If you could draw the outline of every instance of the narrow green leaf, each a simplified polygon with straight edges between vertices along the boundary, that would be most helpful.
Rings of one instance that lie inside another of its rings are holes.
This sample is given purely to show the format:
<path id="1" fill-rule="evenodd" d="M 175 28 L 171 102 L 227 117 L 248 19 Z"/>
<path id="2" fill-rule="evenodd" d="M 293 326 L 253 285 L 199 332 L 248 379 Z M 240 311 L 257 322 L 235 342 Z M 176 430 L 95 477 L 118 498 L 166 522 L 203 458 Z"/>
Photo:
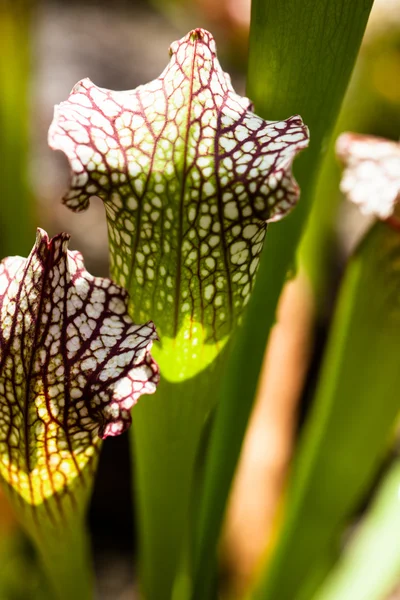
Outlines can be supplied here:
<path id="1" fill-rule="evenodd" d="M 81 253 L 68 251 L 68 234 L 61 234 L 50 240 L 44 231 L 38 230 L 36 244 L 28 258 L 8 257 L 0 264 L 0 474 L 10 498 L 20 519 L 35 541 L 47 570 L 48 575 L 59 598 L 90 598 L 91 586 L 84 518 L 102 438 L 119 434 L 130 425 L 130 410 L 141 394 L 154 392 L 159 370 L 148 352 L 156 333 L 152 322 L 142 326 L 134 325 L 127 313 L 127 293 L 109 280 L 91 276 L 84 268 Z"/>
<path id="2" fill-rule="evenodd" d="M 370 61 L 367 55 L 361 51 L 357 59 L 357 63 L 350 82 L 325 158 L 319 172 L 312 209 L 304 234 L 297 252 L 298 261 L 302 266 L 313 291 L 315 316 L 317 320 L 324 320 L 327 314 L 327 309 L 330 305 L 334 282 L 332 275 L 332 267 L 335 263 L 335 259 L 338 241 L 337 236 L 337 222 L 342 198 L 338 192 L 340 180 L 340 171 L 335 151 L 335 141 L 342 132 L 352 128 L 358 131 L 368 131 L 371 123 L 371 116 L 375 114 L 377 107 L 376 99 L 366 91 L 365 87 L 369 80 L 370 70 Z"/>
<path id="3" fill-rule="evenodd" d="M 379 465 L 399 407 L 399 397 L 393 392 L 400 384 L 398 363 L 400 332 L 399 289 L 400 233 L 379 222 L 372 229 L 349 264 L 343 284 L 322 373 L 314 403 L 314 409 L 303 437 L 288 493 L 288 504 L 280 542 L 264 579 L 254 596 L 263 600 L 277 598 L 302 600 L 310 597 L 334 559 L 340 534 L 351 514 L 363 497 Z"/>
<path id="4" fill-rule="evenodd" d="M 250 298 L 268 221 L 279 221 L 296 203 L 299 191 L 290 169 L 296 153 L 308 145 L 308 132 L 298 115 L 283 121 L 265 121 L 253 113 L 249 99 L 237 96 L 217 59 L 214 38 L 204 30 L 198 28 L 170 46 L 170 63 L 158 79 L 134 90 L 119 93 L 99 88 L 86 79 L 76 85 L 68 101 L 57 107 L 49 136 L 51 147 L 65 151 L 73 171 L 71 188 L 64 200 L 74 211 L 86 208 L 93 193 L 104 200 L 108 219 L 112 274 L 116 281 L 130 290 L 132 312 L 137 318 L 155 320 L 162 342 L 155 354 L 164 380 L 154 401 L 137 409 L 134 426 L 135 457 L 138 476 L 137 491 L 142 533 L 144 586 L 148 598 L 169 598 L 185 538 L 195 460 L 204 424 L 218 397 L 218 382 L 226 354 L 226 346 Z"/>
<path id="5" fill-rule="evenodd" d="M 311 203 L 314 183 L 323 153 L 332 131 L 351 73 L 372 4 L 372 0 L 323 0 L 316 3 L 310 0 L 285 0 L 278 2 L 253 0 L 252 9 L 248 79 L 248 92 L 259 113 L 274 119 L 293 112 L 301 113 L 311 132 L 310 150 L 297 161 L 296 172 L 302 191 L 302 199 L 295 211 L 280 224 L 271 226 L 265 244 L 254 291 L 240 332 L 224 375 L 205 477 L 205 490 L 198 524 L 197 549 L 197 574 L 195 582 L 196 598 L 206 598 L 210 569 L 214 555 L 224 509 L 251 407 L 270 329 L 274 321 L 277 301 L 288 270 L 293 264 L 295 253 Z"/>
<path id="6" fill-rule="evenodd" d="M 355 533 L 346 546 L 342 556 L 337 564 L 315 596 L 314 600 L 353 600 L 359 598 L 365 600 L 386 600 L 399 581 L 400 577 L 400 512 L 399 508 L 400 484 L 400 463 L 397 459 L 386 475 L 377 492 L 372 504 Z"/>

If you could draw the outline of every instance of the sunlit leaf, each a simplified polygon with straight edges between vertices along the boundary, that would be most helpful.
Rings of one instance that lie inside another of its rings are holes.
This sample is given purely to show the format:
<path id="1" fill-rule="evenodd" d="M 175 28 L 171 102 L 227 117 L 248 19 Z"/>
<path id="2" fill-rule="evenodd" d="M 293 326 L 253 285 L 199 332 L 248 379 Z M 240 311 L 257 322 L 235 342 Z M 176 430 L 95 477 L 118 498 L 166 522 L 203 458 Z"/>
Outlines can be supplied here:
<path id="1" fill-rule="evenodd" d="M 208 32 L 197 29 L 170 46 L 171 61 L 159 78 L 132 91 L 114 92 L 99 88 L 86 79 L 75 86 L 69 99 L 57 107 L 49 136 L 51 147 L 65 151 L 73 171 L 70 190 L 65 197 L 66 204 L 76 211 L 87 207 L 90 196 L 97 195 L 104 199 L 109 223 L 112 269 L 115 279 L 130 290 L 137 319 L 147 319 L 149 315 L 157 323 L 165 350 L 169 339 L 179 339 L 174 348 L 175 373 L 169 367 L 165 374 L 168 379 L 182 379 L 202 368 L 219 350 L 194 356 L 191 347 L 224 341 L 249 299 L 266 229 L 266 222 L 280 220 L 294 205 L 298 197 L 298 188 L 291 174 L 291 164 L 296 153 L 308 144 L 307 130 L 298 115 L 282 122 L 267 122 L 253 114 L 250 101 L 235 94 L 228 75 L 223 72 L 216 57 L 214 40 Z"/>
<path id="2" fill-rule="evenodd" d="M 81 254 L 67 250 L 69 236 L 63 233 L 50 240 L 45 232 L 39 229 L 35 246 L 28 258 L 10 257 L 0 262 L 0 472 L 20 519 L 36 541 L 53 583 L 65 590 L 63 597 L 75 592 L 77 577 L 66 581 L 69 564 L 81 563 L 86 550 L 82 520 L 84 515 L 102 438 L 120 434 L 131 424 L 130 410 L 141 394 L 154 392 L 158 379 L 158 369 L 149 352 L 156 335 L 153 323 L 134 325 L 127 313 L 127 292 L 109 280 L 91 276 L 84 268 Z"/>
<path id="3" fill-rule="evenodd" d="M 13 257 L 3 260 L 0 267 L 0 473 L 10 486 L 30 504 L 40 504 L 53 494 L 67 492 L 70 480 L 79 476 L 85 466 L 97 452 L 101 438 L 122 433 L 130 424 L 130 410 L 141 394 L 154 392 L 158 376 L 156 366 L 148 352 L 156 333 L 151 322 L 141 327 L 134 325 L 127 313 L 127 293 L 109 280 L 91 276 L 84 268 L 81 254 L 67 250 L 69 235 L 61 234 L 50 241 L 43 230 L 38 230 L 37 241 L 28 259 Z"/>

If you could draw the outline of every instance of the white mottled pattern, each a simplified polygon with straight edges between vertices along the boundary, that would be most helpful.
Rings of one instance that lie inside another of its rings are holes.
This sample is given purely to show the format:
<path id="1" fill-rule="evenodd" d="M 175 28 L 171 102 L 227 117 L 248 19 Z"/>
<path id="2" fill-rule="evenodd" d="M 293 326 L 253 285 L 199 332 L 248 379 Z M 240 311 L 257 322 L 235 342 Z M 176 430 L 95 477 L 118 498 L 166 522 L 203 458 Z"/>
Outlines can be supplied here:
<path id="1" fill-rule="evenodd" d="M 250 99 L 235 94 L 229 77 L 219 65 L 213 36 L 204 30 L 196 29 L 170 46 L 170 62 L 158 78 L 134 90 L 118 92 L 98 88 L 87 78 L 75 86 L 68 100 L 57 106 L 49 134 L 50 147 L 65 151 L 72 168 L 71 188 L 65 197 L 66 204 L 74 210 L 85 209 L 93 193 L 104 200 L 108 219 L 112 272 L 117 281 L 130 290 L 138 319 L 153 317 L 162 336 L 175 337 L 186 323 L 200 323 L 205 330 L 205 341 L 213 343 L 226 337 L 239 318 L 250 296 L 268 222 L 280 220 L 295 204 L 300 192 L 291 172 L 291 164 L 296 154 L 308 145 L 308 131 L 298 116 L 279 122 L 268 122 L 253 114 Z"/>
<path id="2" fill-rule="evenodd" d="M 386 219 L 392 216 L 400 199 L 400 144 L 392 141 L 372 136 L 349 133 L 344 133 L 337 139 L 336 150 L 337 154 L 345 166 L 341 182 L 341 189 L 348 199 L 358 205 L 363 213 L 376 216 L 380 219 Z"/>
<path id="3" fill-rule="evenodd" d="M 78 476 L 97 454 L 100 438 L 119 434 L 131 424 L 130 410 L 142 393 L 154 393 L 158 378 L 158 369 L 150 354 L 151 343 L 156 337 L 154 325 L 150 322 L 144 325 L 134 325 L 127 312 L 127 292 L 109 280 L 92 276 L 84 269 L 81 253 L 68 251 L 69 236 L 63 233 L 50 240 L 44 231 L 38 230 L 36 243 L 28 259 L 12 257 L 0 262 L 0 474 L 28 503 L 37 504 L 57 493 L 68 492 L 68 483 Z"/>

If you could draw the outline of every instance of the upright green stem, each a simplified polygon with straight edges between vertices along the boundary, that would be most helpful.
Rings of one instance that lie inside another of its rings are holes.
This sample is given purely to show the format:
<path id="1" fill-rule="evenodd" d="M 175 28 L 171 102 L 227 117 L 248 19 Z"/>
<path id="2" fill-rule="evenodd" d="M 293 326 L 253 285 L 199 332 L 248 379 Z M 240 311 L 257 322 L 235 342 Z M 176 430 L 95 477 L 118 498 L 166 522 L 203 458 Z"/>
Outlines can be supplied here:
<path id="1" fill-rule="evenodd" d="M 132 459 L 135 465 L 135 490 L 138 503 L 137 507 L 141 554 L 141 577 L 144 596 L 149 599 L 180 598 L 180 581 L 176 581 L 177 589 L 174 593 L 174 581 L 181 564 L 184 541 L 188 534 L 193 482 L 198 448 L 207 415 L 215 403 L 218 375 L 217 365 L 213 365 L 194 378 L 178 383 L 161 380 L 157 393 L 139 404 L 135 409 L 132 432 Z M 202 396 L 204 401 L 197 401 Z"/>
<path id="2" fill-rule="evenodd" d="M 84 520 L 84 516 L 80 515 L 62 528 L 62 535 L 60 536 L 61 529 L 49 531 L 43 537 L 43 531 L 33 532 L 33 538 L 49 582 L 57 600 L 91 600 L 93 596 L 93 573 L 90 552 L 90 541 Z"/>
<path id="3" fill-rule="evenodd" d="M 91 600 L 93 596 L 93 574 L 89 538 L 85 521 L 87 507 L 91 491 L 91 486 L 96 461 L 85 469 L 80 477 L 68 490 L 64 495 L 56 496 L 36 505 L 30 505 L 8 487 L 8 493 L 24 529 L 32 539 L 49 585 L 49 591 L 55 600 Z"/>
<path id="4" fill-rule="evenodd" d="M 312 201 L 313 187 L 323 153 L 331 135 L 359 48 L 373 0 L 322 0 L 317 4 L 310 0 L 285 0 L 279 3 L 254 0 L 252 6 L 252 12 L 248 80 L 248 94 L 254 102 L 257 112 L 268 119 L 277 119 L 299 112 L 309 127 L 311 135 L 310 149 L 298 160 L 295 171 L 302 190 L 302 196 L 299 205 L 293 213 L 279 225 L 271 225 L 264 247 L 253 295 L 224 376 L 205 474 L 204 494 L 201 505 L 196 538 L 196 572 L 193 597 L 200 600 L 208 597 L 210 574 L 226 501 L 254 397 L 267 339 L 275 318 L 276 305 L 289 268 L 293 264 L 295 253 Z"/>

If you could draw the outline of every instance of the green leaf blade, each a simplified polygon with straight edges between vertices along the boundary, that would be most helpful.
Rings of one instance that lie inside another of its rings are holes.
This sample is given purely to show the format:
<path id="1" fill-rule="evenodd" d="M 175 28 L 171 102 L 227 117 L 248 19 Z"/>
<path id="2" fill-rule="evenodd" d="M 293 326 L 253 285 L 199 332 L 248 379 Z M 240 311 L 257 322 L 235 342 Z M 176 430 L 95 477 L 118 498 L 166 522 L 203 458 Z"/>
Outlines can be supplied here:
<path id="1" fill-rule="evenodd" d="M 221 385 L 220 400 L 209 455 L 196 544 L 197 560 L 197 573 L 194 586 L 198 599 L 208 597 L 210 574 L 226 502 L 256 390 L 258 378 L 270 330 L 274 322 L 277 302 L 288 271 L 293 266 L 296 251 L 311 205 L 314 186 L 323 153 L 333 129 L 355 60 L 373 1 L 351 0 L 312 2 L 285 0 L 279 3 L 253 0 L 251 24 L 247 92 L 254 102 L 257 112 L 270 118 L 280 119 L 287 114 L 300 113 L 310 129 L 311 139 L 309 150 L 298 159 L 294 169 L 302 191 L 301 200 L 295 210 L 279 225 L 271 225 L 266 239 L 255 286 L 242 327 L 238 335 Z"/>
<path id="2" fill-rule="evenodd" d="M 261 599 L 275 598 L 278 590 L 281 598 L 308 598 L 316 589 L 337 555 L 339 537 L 347 520 L 366 492 L 379 465 L 398 410 L 398 397 L 393 392 L 400 383 L 397 358 L 398 354 L 400 319 L 398 308 L 398 265 L 400 242 L 398 232 L 379 222 L 373 228 L 357 251 L 347 270 L 318 389 L 316 394 L 314 410 L 304 434 L 288 495 L 287 514 L 278 546 L 262 582 L 253 596 Z M 376 356 L 385 356 L 385 361 L 377 361 Z"/>

